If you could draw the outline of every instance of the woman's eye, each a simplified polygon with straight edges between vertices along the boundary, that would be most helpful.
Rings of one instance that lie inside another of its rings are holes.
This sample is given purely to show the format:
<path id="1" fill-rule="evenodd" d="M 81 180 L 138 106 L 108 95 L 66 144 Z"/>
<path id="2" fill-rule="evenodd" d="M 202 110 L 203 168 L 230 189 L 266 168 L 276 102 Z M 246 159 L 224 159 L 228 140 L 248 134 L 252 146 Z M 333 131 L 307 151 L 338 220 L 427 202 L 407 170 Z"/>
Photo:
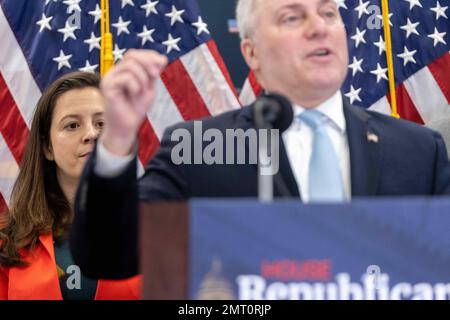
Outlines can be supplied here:
<path id="1" fill-rule="evenodd" d="M 101 129 L 104 127 L 105 123 L 103 120 L 102 121 L 98 121 L 96 124 L 97 127 Z"/>
<path id="2" fill-rule="evenodd" d="M 67 124 L 65 127 L 65 129 L 72 130 L 74 130 L 78 128 L 79 126 L 79 124 L 75 122 L 74 122 Z"/>

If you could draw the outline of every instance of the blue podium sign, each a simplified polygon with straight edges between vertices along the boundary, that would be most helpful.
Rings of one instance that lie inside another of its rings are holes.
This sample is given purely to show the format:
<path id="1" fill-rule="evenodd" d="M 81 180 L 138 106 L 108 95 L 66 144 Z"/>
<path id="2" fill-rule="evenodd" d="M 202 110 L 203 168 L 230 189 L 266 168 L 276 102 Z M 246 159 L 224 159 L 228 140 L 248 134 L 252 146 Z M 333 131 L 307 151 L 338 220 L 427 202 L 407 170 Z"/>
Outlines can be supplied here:
<path id="1" fill-rule="evenodd" d="M 248 200 L 195 200 L 190 203 L 189 282 L 189 299 L 239 299 L 243 300 L 286 299 L 312 299 L 341 300 L 354 299 L 377 300 L 418 299 L 450 299 L 450 198 L 434 199 L 411 198 L 407 199 L 356 200 L 348 204 L 327 204 L 307 205 L 294 201 L 263 204 Z"/>

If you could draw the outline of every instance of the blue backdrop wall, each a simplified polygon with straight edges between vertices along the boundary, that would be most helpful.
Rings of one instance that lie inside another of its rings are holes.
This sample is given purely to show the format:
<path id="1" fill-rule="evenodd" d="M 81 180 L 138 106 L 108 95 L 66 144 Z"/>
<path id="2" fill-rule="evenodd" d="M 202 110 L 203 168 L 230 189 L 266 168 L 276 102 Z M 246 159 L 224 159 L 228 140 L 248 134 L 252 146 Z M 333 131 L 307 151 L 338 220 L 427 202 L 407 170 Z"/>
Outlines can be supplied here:
<path id="1" fill-rule="evenodd" d="M 204 20 L 208 23 L 208 27 L 216 42 L 220 52 L 225 61 L 234 83 L 237 89 L 241 87 L 248 73 L 248 69 L 243 58 L 242 58 L 239 47 L 239 37 L 237 33 L 230 33 L 228 26 L 228 22 L 235 19 L 235 6 L 236 0 L 198 0 Z"/>

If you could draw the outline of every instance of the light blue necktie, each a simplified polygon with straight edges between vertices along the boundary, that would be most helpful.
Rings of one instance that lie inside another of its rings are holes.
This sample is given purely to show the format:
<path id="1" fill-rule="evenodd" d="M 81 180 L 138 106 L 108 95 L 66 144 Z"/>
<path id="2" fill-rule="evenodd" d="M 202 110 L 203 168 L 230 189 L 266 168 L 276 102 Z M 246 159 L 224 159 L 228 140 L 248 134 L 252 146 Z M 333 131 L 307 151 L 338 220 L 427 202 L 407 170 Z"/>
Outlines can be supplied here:
<path id="1" fill-rule="evenodd" d="M 313 141 L 312 152 L 309 165 L 309 197 L 311 202 L 326 202 L 331 201 L 338 202 L 343 201 L 345 197 L 343 184 L 338 159 L 331 140 L 326 131 L 326 126 L 327 116 L 316 110 L 306 110 L 299 115 L 299 118 L 311 128 L 313 132 Z"/>

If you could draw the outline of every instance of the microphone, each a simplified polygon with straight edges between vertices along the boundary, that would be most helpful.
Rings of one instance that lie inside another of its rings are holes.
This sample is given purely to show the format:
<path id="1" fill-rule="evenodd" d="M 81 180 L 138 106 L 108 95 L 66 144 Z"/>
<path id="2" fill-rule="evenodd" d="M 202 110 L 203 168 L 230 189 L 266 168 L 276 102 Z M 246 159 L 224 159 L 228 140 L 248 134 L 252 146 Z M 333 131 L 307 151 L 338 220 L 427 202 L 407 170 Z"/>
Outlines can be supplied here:
<path id="1" fill-rule="evenodd" d="M 288 99 L 280 94 L 270 93 L 259 97 L 253 105 L 253 110 L 254 122 L 257 129 L 261 130 L 266 130 L 270 137 L 265 141 L 261 141 L 261 134 L 258 146 L 258 197 L 261 202 L 269 202 L 273 201 L 273 192 L 274 182 L 283 197 L 290 197 L 291 195 L 282 177 L 279 173 L 279 150 L 280 134 L 286 130 L 291 124 L 293 120 L 293 110 L 292 105 Z"/>
<path id="2" fill-rule="evenodd" d="M 262 96 L 257 99 L 253 106 L 254 121 L 257 128 L 262 129 L 278 129 L 282 133 L 290 126 L 293 120 L 293 112 L 292 105 L 288 99 L 280 94 L 270 93 Z"/>

